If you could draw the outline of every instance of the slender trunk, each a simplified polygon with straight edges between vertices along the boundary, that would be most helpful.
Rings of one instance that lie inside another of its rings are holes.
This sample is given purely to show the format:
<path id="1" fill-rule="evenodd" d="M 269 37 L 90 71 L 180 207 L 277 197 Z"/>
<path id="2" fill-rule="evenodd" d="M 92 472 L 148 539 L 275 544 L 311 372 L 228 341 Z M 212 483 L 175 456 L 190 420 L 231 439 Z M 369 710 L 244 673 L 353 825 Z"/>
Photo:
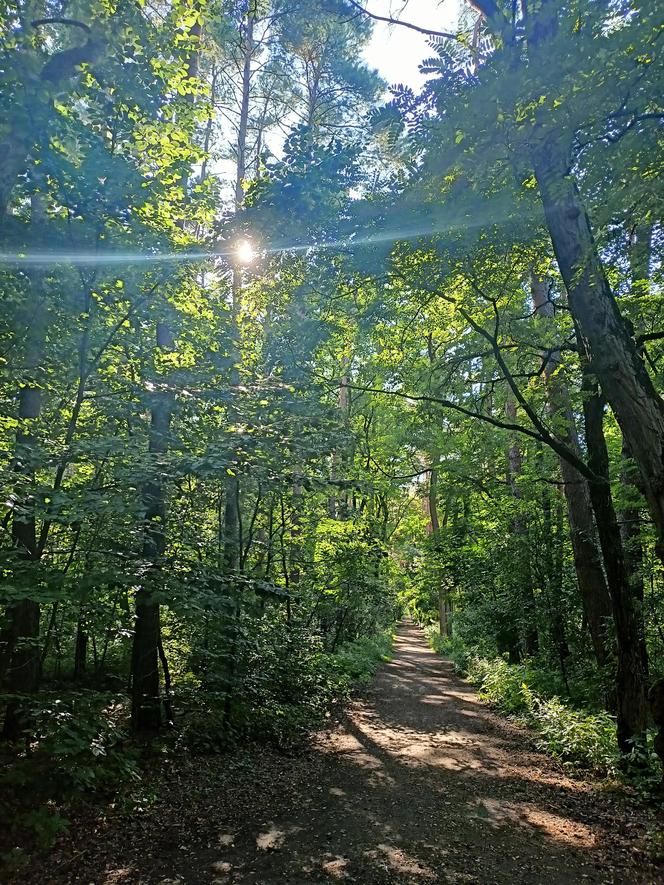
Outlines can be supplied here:
<path id="1" fill-rule="evenodd" d="M 555 649 L 564 683 L 569 694 L 569 685 L 567 676 L 566 661 L 570 654 L 566 633 L 566 615 L 562 589 L 562 533 L 563 515 L 560 495 L 556 492 L 556 517 L 554 525 L 551 488 L 544 483 L 541 494 L 541 502 L 543 529 L 542 546 L 543 551 L 541 559 L 543 566 L 540 576 L 540 585 L 546 598 L 552 643 Z M 541 443 L 538 447 L 538 456 L 542 458 L 543 452 Z"/>
<path id="2" fill-rule="evenodd" d="M 225 481 L 224 530 L 224 541 L 223 568 L 226 573 L 236 572 L 239 568 L 240 560 L 240 529 L 238 516 L 240 507 L 240 487 L 239 478 L 234 475 L 228 475 Z"/>
<path id="3" fill-rule="evenodd" d="M 603 666 L 609 658 L 606 641 L 607 635 L 611 630 L 611 603 L 602 565 L 601 553 L 597 545 L 591 500 L 587 480 L 565 459 L 559 458 L 569 525 L 574 564 L 584 617 L 589 631 L 595 657 L 599 665 Z M 560 436 L 575 455 L 582 457 L 576 424 L 566 380 L 562 371 L 560 352 L 555 351 L 549 354 L 545 367 L 549 411 L 553 420 L 558 424 L 565 424 Z M 553 318 L 553 305 L 549 298 L 549 282 L 532 273 L 531 280 L 531 292 L 536 315 L 544 320 Z"/>
<path id="4" fill-rule="evenodd" d="M 563 504 L 560 495 L 556 495 L 556 541 L 551 563 L 552 568 L 549 587 L 552 609 L 552 628 L 562 676 L 567 693 L 571 694 L 566 662 L 570 655 L 570 649 L 568 643 L 566 629 L 566 614 L 563 593 L 563 535 L 564 513 Z"/>
<path id="5" fill-rule="evenodd" d="M 237 214 L 241 211 L 244 200 L 244 183 L 247 167 L 247 144 L 249 109 L 251 93 L 251 66 L 254 50 L 253 32 L 254 26 L 254 17 L 249 13 L 245 27 L 241 92 L 240 117 L 237 144 L 235 191 L 235 209 Z M 238 570 L 240 559 L 239 528 L 240 498 L 240 485 L 237 473 L 228 473 L 225 482 L 224 537 L 224 571 L 231 572 Z M 231 330 L 232 340 L 232 353 L 231 384 L 233 396 L 237 395 L 240 378 L 240 355 L 239 324 L 243 282 L 242 268 L 235 262 L 231 268 L 232 280 Z M 235 407 L 231 405 L 228 416 L 229 423 L 233 423 L 236 415 Z"/>
<path id="6" fill-rule="evenodd" d="M 301 512 L 303 505 L 303 489 L 300 476 L 296 474 L 293 485 L 291 524 L 290 575 L 290 582 L 292 586 L 296 586 L 300 583 L 303 547 L 302 542 L 302 529 Z"/>
<path id="7" fill-rule="evenodd" d="M 145 514 L 142 556 L 148 567 L 148 572 L 136 596 L 136 614 L 132 656 L 132 729 L 138 733 L 154 733 L 162 724 L 159 671 L 160 615 L 159 603 L 154 598 L 158 576 L 166 546 L 166 507 L 161 458 L 167 451 L 172 409 L 172 400 L 169 391 L 156 390 L 153 395 L 149 436 L 150 469 L 151 475 L 143 487 L 143 499 Z M 170 331 L 163 323 L 157 323 L 156 352 L 173 345 Z"/>
<path id="8" fill-rule="evenodd" d="M 621 458 L 621 483 L 623 487 L 626 502 L 619 515 L 624 552 L 632 589 L 641 607 L 644 601 L 643 550 L 641 536 L 641 508 L 640 503 L 643 498 L 639 473 L 631 456 L 627 442 L 623 439 Z M 650 283 L 651 245 L 653 229 L 651 224 L 636 224 L 630 233 L 629 254 L 632 283 L 632 294 L 636 297 L 648 295 Z M 642 345 L 639 349 L 639 355 L 643 357 L 645 350 Z M 640 333 L 644 329 L 637 324 L 636 332 Z"/>
<path id="9" fill-rule="evenodd" d="M 437 491 L 438 489 L 438 470 L 432 466 L 429 476 L 428 501 L 428 510 L 430 522 L 430 532 L 435 538 L 440 530 L 440 523 L 438 511 Z"/>
<path id="10" fill-rule="evenodd" d="M 619 519 L 626 566 L 634 595 L 639 605 L 643 607 L 644 597 L 644 554 L 641 536 L 641 512 L 638 502 L 641 497 L 637 472 L 625 444 L 623 444 L 621 459 L 621 482 L 625 493 L 630 500 L 620 511 Z"/>
<path id="11" fill-rule="evenodd" d="M 43 274 L 34 267 L 29 273 L 30 301 L 27 310 L 27 339 L 25 355 L 25 376 L 19 390 L 18 421 L 16 440 L 15 470 L 19 479 L 19 489 L 13 505 L 12 544 L 15 552 L 19 581 L 25 585 L 25 597 L 9 606 L 6 615 L 7 625 L 0 640 L 0 677 L 4 678 L 6 690 L 9 694 L 18 696 L 32 693 L 37 689 L 40 666 L 39 638 L 40 624 L 40 603 L 32 597 L 37 576 L 35 569 L 40 557 L 38 546 L 33 492 L 36 446 L 36 426 L 42 414 L 42 390 L 38 376 L 42 362 L 47 329 L 47 315 L 43 297 Z M 16 740 L 27 726 L 17 697 L 7 703 L 3 735 L 8 740 Z M 40 196 L 32 195 L 32 218 L 37 248 L 42 238 L 43 208 Z"/>
<path id="12" fill-rule="evenodd" d="M 428 511 L 430 523 L 430 533 L 432 537 L 435 552 L 437 552 L 440 544 L 440 520 L 438 510 L 438 471 L 434 466 L 430 472 L 428 495 Z M 440 635 L 446 637 L 451 636 L 452 628 L 452 604 L 448 588 L 446 587 L 443 574 L 436 572 L 438 584 L 438 614 Z"/>
<path id="13" fill-rule="evenodd" d="M 160 631 L 158 639 L 158 654 L 162 669 L 164 681 L 164 709 L 166 721 L 168 725 L 172 726 L 174 721 L 172 701 L 172 686 L 169 663 L 166 656 Z"/>
<path id="14" fill-rule="evenodd" d="M 87 650 L 89 637 L 83 612 L 81 612 L 78 619 L 75 645 L 73 677 L 76 682 L 79 682 L 85 675 L 87 667 Z"/>
<path id="15" fill-rule="evenodd" d="M 603 430 L 604 401 L 597 391 L 596 384 L 586 370 L 585 380 L 584 413 L 589 466 L 598 478 L 589 485 L 604 560 L 616 631 L 618 662 L 616 678 L 617 700 L 617 735 L 620 751 L 629 752 L 634 742 L 642 742 L 648 721 L 647 692 L 647 655 L 644 637 L 642 609 L 631 588 L 624 557 L 620 532 L 612 500 L 609 476 L 609 460 Z"/>
<path id="16" fill-rule="evenodd" d="M 527 521 L 521 512 L 522 495 L 518 480 L 522 471 L 522 457 L 518 442 L 514 439 L 510 444 L 508 451 L 508 479 L 514 502 L 515 514 L 511 522 L 511 532 L 516 554 L 516 578 L 517 582 L 516 592 L 520 600 L 522 632 L 525 652 L 529 655 L 535 654 L 539 647 L 537 628 L 537 615 L 530 558 Z M 513 423 L 516 418 L 516 403 L 509 398 L 505 406 L 506 417 Z M 517 648 L 509 648 L 510 658 L 514 659 L 520 657 Z"/>
<path id="17" fill-rule="evenodd" d="M 243 57 L 243 66 L 241 92 L 240 115 L 238 131 L 235 194 L 236 211 L 241 210 L 244 200 L 244 184 L 247 168 L 247 141 L 252 72 L 251 67 L 254 51 L 254 16 L 250 13 L 246 21 Z"/>
<path id="18" fill-rule="evenodd" d="M 281 518 L 280 541 L 280 547 L 282 563 L 282 572 L 286 596 L 287 621 L 290 625 L 292 615 L 290 585 L 290 577 L 288 565 L 288 559 L 285 546 L 286 524 L 285 508 L 284 504 L 283 495 L 280 498 L 280 514 Z"/>

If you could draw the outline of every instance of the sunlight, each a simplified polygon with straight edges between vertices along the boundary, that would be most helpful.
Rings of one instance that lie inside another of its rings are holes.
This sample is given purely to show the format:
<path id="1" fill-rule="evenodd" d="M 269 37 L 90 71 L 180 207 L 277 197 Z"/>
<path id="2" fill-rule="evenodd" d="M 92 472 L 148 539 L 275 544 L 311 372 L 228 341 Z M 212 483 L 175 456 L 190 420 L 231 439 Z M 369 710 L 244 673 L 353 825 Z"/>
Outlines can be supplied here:
<path id="1" fill-rule="evenodd" d="M 245 265 L 253 264 L 257 256 L 256 250 L 251 242 L 247 240 L 242 240 L 237 245 L 235 251 L 235 255 L 240 264 Z"/>

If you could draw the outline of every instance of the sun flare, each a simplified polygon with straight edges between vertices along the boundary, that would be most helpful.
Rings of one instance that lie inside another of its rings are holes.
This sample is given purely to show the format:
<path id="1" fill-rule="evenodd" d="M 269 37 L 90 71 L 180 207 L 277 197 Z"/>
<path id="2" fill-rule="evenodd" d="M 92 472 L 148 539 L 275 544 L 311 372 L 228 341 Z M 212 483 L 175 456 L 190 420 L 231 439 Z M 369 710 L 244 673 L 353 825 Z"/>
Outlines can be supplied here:
<path id="1" fill-rule="evenodd" d="M 256 258 L 256 251 L 252 243 L 248 240 L 244 240 L 239 242 L 235 250 L 237 259 L 241 264 L 246 265 L 253 263 Z"/>

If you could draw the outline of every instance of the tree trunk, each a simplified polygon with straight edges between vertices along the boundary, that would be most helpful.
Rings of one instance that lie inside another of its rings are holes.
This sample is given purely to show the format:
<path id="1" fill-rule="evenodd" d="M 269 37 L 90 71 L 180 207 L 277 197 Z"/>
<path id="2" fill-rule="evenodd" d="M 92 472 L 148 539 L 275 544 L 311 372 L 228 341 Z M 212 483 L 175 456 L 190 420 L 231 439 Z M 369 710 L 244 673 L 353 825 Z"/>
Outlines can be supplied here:
<path id="1" fill-rule="evenodd" d="M 84 676 L 87 668 L 87 658 L 88 634 L 84 616 L 81 612 L 78 619 L 75 643 L 74 664 L 73 676 L 76 682 L 80 681 Z"/>
<path id="2" fill-rule="evenodd" d="M 237 214 L 241 211 L 244 201 L 244 183 L 247 167 L 247 142 L 252 70 L 251 66 L 254 50 L 253 32 L 254 26 L 253 14 L 248 14 L 244 38 L 240 112 L 237 145 L 235 188 L 235 209 Z M 224 523 L 224 568 L 226 572 L 238 571 L 240 559 L 239 530 L 240 498 L 239 476 L 228 474 L 224 482 L 225 496 Z M 243 283 L 242 269 L 235 261 L 231 269 L 232 281 L 232 308 L 231 312 L 232 350 L 231 387 L 235 397 L 240 379 L 240 356 L 239 323 Z M 228 417 L 231 424 L 236 416 L 235 407 L 231 405 Z"/>
<path id="3" fill-rule="evenodd" d="M 430 522 L 430 529 L 435 551 L 437 552 L 440 540 L 440 522 L 438 510 L 438 470 L 433 466 L 430 472 L 428 495 L 428 511 Z M 440 636 L 450 637 L 452 632 L 452 605 L 449 590 L 445 585 L 442 574 L 438 574 L 438 611 Z"/>
<path id="4" fill-rule="evenodd" d="M 568 517 L 575 570 L 584 616 L 590 635 L 595 657 L 599 665 L 603 666 L 608 661 L 606 638 L 611 629 L 612 609 L 602 565 L 601 554 L 597 544 L 592 508 L 587 480 L 564 458 L 559 458 Z M 556 423 L 563 419 L 565 427 L 560 436 L 575 455 L 582 456 L 575 419 L 571 404 L 567 383 L 562 373 L 560 351 L 555 351 L 550 354 L 545 366 L 549 412 Z M 544 320 L 553 318 L 554 310 L 549 297 L 549 281 L 532 273 L 531 278 L 531 292 L 536 315 Z"/>
<path id="5" fill-rule="evenodd" d="M 520 511 L 522 495 L 518 482 L 522 469 L 522 460 L 521 451 L 515 438 L 510 444 L 508 451 L 508 480 L 514 501 L 515 514 L 511 522 L 510 532 L 515 545 L 516 557 L 516 579 L 518 583 L 516 589 L 521 605 L 521 619 L 524 649 L 527 655 L 537 654 L 539 646 L 537 627 L 537 615 L 529 548 L 528 527 L 525 518 Z M 506 415 L 509 421 L 514 422 L 516 418 L 516 403 L 509 398 L 505 405 Z M 510 648 L 510 658 L 519 657 L 515 650 Z"/>
<path id="6" fill-rule="evenodd" d="M 632 590 L 638 603 L 642 608 L 644 601 L 644 578 L 643 574 L 644 556 L 641 535 L 641 512 L 637 502 L 641 496 L 636 469 L 625 445 L 623 443 L 621 467 L 621 483 L 630 500 L 628 504 L 624 506 L 619 515 L 621 535 L 626 565 Z"/>
<path id="7" fill-rule="evenodd" d="M 642 609 L 631 588 L 624 557 L 620 532 L 612 500 L 609 476 L 609 459 L 603 432 L 604 401 L 597 391 L 596 384 L 586 369 L 585 378 L 584 414 L 589 466 L 598 478 L 590 484 L 590 492 L 603 554 L 616 631 L 618 658 L 616 681 L 617 695 L 617 737 L 621 752 L 629 752 L 633 744 L 643 742 L 648 722 L 647 689 L 647 654 L 644 637 Z"/>
<path id="8" fill-rule="evenodd" d="M 155 733 L 162 725 L 159 671 L 160 609 L 154 598 L 158 576 L 166 546 L 166 503 L 159 456 L 167 452 L 172 409 L 171 395 L 168 391 L 158 390 L 153 395 L 149 438 L 150 468 L 152 475 L 143 488 L 143 500 L 145 508 L 145 519 L 142 554 L 149 570 L 136 596 L 136 615 L 132 657 L 132 728 L 137 733 Z M 163 323 L 157 323 L 156 350 L 172 346 L 171 332 Z"/>
<path id="9" fill-rule="evenodd" d="M 570 308 L 579 332 L 579 343 L 590 370 L 597 378 L 621 428 L 625 440 L 641 474 L 643 489 L 656 530 L 658 555 L 664 562 L 664 407 L 617 307 L 604 270 L 580 193 L 570 171 L 568 148 L 562 136 L 542 136 L 543 142 L 533 149 L 533 164 L 541 195 L 548 228 L 560 271 L 567 289 Z"/>
<path id="10" fill-rule="evenodd" d="M 40 559 L 32 491 L 36 440 L 35 427 L 42 414 L 42 390 L 38 375 L 43 359 L 47 325 L 47 315 L 43 297 L 43 274 L 36 268 L 32 268 L 29 275 L 30 296 L 26 312 L 27 337 L 25 355 L 25 376 L 19 390 L 18 423 L 14 465 L 21 487 L 13 504 L 12 543 L 18 562 L 28 566 L 22 580 L 26 584 L 25 592 L 35 593 L 34 585 L 28 592 L 28 582 L 33 585 L 37 577 L 28 564 L 36 564 Z M 7 624 L 0 641 L 0 677 L 4 677 L 9 695 L 23 695 L 36 692 L 40 668 L 39 636 L 40 626 L 40 603 L 35 599 L 28 596 L 9 606 L 6 615 Z M 13 697 L 7 704 L 3 735 L 7 740 L 15 740 L 20 736 L 26 725 L 19 700 Z M 43 206 L 39 195 L 33 195 L 31 208 L 35 244 L 39 248 L 43 233 Z"/>
<path id="11" fill-rule="evenodd" d="M 247 163 L 247 141 L 252 70 L 251 65 L 255 49 L 253 36 L 255 20 L 251 11 L 247 18 L 244 43 L 241 99 L 237 146 L 237 157 L 235 191 L 235 204 L 236 212 L 241 209 L 244 201 L 244 181 L 246 177 Z"/>

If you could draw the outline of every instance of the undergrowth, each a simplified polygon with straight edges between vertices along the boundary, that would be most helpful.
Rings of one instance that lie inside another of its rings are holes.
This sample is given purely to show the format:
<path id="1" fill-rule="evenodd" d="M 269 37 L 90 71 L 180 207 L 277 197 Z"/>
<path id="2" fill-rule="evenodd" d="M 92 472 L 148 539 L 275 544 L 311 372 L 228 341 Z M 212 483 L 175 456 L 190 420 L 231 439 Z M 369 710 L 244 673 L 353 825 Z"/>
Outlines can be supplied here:
<path id="1" fill-rule="evenodd" d="M 393 634 L 391 630 L 341 645 L 334 653 L 325 652 L 320 642 L 303 632 L 273 629 L 247 646 L 231 691 L 204 690 L 186 685 L 174 694 L 175 727 L 148 749 L 130 738 L 129 726 L 129 696 L 78 690 L 44 693 L 31 711 L 31 736 L 22 745 L 4 746 L 0 760 L 0 868 L 9 873 L 26 862 L 33 851 L 46 851 L 67 827 L 74 805 L 82 800 L 105 801 L 132 810 L 135 790 L 146 792 L 141 784 L 149 767 L 161 755 L 213 753 L 229 749 L 245 739 L 268 742 L 286 748 L 300 743 L 306 732 L 323 722 L 330 709 L 346 701 L 355 686 L 368 682 L 382 661 L 390 658 Z"/>
<path id="2" fill-rule="evenodd" d="M 537 748 L 543 750 L 572 768 L 589 770 L 598 775 L 627 782 L 642 795 L 648 794 L 661 780 L 660 764 L 652 748 L 653 734 L 649 734 L 647 747 L 635 747 L 629 757 L 621 756 L 617 747 L 615 717 L 604 711 L 591 711 L 573 705 L 568 699 L 553 693 L 552 688 L 557 684 L 556 677 L 528 661 L 513 665 L 500 657 L 490 660 L 476 655 L 458 639 L 441 637 L 435 624 L 424 628 L 427 639 L 436 652 L 452 660 L 457 671 L 477 687 L 480 697 L 500 712 L 535 730 Z"/>

